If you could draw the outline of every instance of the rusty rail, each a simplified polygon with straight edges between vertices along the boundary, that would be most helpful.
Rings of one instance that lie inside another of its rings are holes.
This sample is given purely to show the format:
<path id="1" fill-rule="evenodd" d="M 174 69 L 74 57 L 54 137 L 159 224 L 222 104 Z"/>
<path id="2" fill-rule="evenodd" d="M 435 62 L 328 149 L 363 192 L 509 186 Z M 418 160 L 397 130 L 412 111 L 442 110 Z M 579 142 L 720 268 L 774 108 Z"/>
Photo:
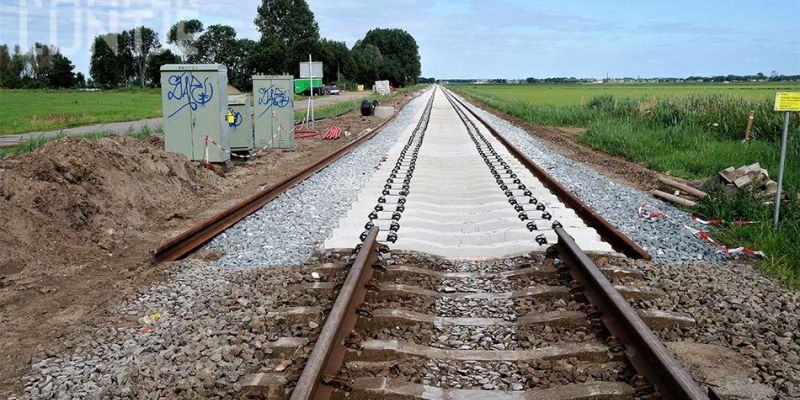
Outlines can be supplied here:
<path id="1" fill-rule="evenodd" d="M 153 262 L 158 263 L 180 259 L 201 246 L 217 235 L 270 202 L 286 191 L 305 180 L 374 136 L 387 124 L 393 120 L 400 112 L 394 114 L 375 128 L 369 133 L 360 137 L 353 141 L 342 146 L 332 153 L 308 167 L 284 179 L 279 182 L 256 193 L 227 209 L 196 225 L 158 247 L 153 253 Z"/>
<path id="2" fill-rule="evenodd" d="M 378 259 L 378 245 L 377 236 L 380 228 L 373 226 L 369 231 L 344 282 L 343 286 L 323 327 L 320 335 L 292 394 L 291 399 L 296 400 L 314 399 L 318 400 L 329 399 L 334 389 L 333 383 L 341 367 L 346 351 L 344 341 L 355 327 L 358 318 L 357 309 L 363 302 L 367 291 L 366 284 L 371 278 L 373 273 L 373 265 Z"/>
<path id="3" fill-rule="evenodd" d="M 563 201 L 586 221 L 588 225 L 596 229 L 601 236 L 616 250 L 632 258 L 650 260 L 652 256 L 634 242 L 596 212 L 584 203 L 576 196 L 563 186 L 542 168 L 529 158 L 517 147 L 500 134 L 480 116 L 456 97 L 446 91 L 449 95 L 482 124 L 486 127 L 489 132 L 499 141 L 527 168 L 538 178 L 542 181 L 543 185 L 555 192 L 555 195 Z"/>
<path id="4" fill-rule="evenodd" d="M 563 228 L 557 227 L 555 231 L 559 242 L 555 245 L 560 257 L 564 262 L 572 278 L 582 285 L 582 290 L 589 302 L 597 308 L 600 313 L 600 318 L 611 335 L 619 339 L 625 348 L 625 354 L 636 370 L 648 380 L 666 399 L 708 399 L 709 397 L 682 368 L 624 298 L 601 272 L 591 259 L 583 252 L 571 236 Z"/>

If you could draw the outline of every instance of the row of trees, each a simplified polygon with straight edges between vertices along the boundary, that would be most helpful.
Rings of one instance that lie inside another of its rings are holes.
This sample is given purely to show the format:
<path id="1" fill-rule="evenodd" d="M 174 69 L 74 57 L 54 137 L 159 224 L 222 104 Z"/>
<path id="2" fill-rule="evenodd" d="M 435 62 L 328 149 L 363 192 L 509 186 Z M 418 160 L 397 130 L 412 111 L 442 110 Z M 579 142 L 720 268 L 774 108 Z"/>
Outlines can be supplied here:
<path id="1" fill-rule="evenodd" d="M 0 45 L 0 87 L 11 88 L 68 88 L 85 85 L 85 76 L 81 73 L 73 74 L 74 66 L 68 58 L 62 55 L 55 46 L 49 46 L 41 43 L 37 43 L 24 53 L 19 45 L 15 46 L 12 53 L 6 44 Z"/>
<path id="2" fill-rule="evenodd" d="M 143 87 L 148 84 L 157 84 L 159 80 L 159 68 L 164 64 L 180 62 L 180 58 L 170 50 L 162 48 L 158 34 L 150 28 L 141 26 L 130 30 L 117 33 L 110 33 L 96 37 L 93 42 L 90 66 L 90 74 L 95 85 L 106 87 L 128 86 L 137 84 Z"/>
<path id="3" fill-rule="evenodd" d="M 350 49 L 342 42 L 321 38 L 314 15 L 304 0 L 263 0 L 254 22 L 261 34 L 260 41 L 237 37 L 235 28 L 225 25 L 211 25 L 207 27 L 197 19 L 179 21 L 167 32 L 167 42 L 179 49 L 179 55 L 161 48 L 157 35 L 151 28 L 141 27 L 124 32 L 98 36 L 94 42 L 91 60 L 91 75 L 97 85 L 108 87 L 128 85 L 135 81 L 142 85 L 159 85 L 158 71 L 161 65 L 175 62 L 198 63 L 219 63 L 227 66 L 229 83 L 240 89 L 250 90 L 252 74 L 298 74 L 298 64 L 312 55 L 314 60 L 323 62 L 325 82 L 353 81 L 366 83 L 387 78 L 395 86 L 403 86 L 415 82 L 421 70 L 417 44 L 411 35 L 401 29 L 372 29 Z"/>
<path id="4" fill-rule="evenodd" d="M 143 86 L 160 86 L 160 66 L 171 63 L 216 63 L 227 65 L 229 83 L 240 89 L 250 90 L 252 74 L 298 74 L 298 64 L 312 55 L 314 60 L 323 62 L 325 83 L 348 81 L 368 84 L 376 80 L 389 80 L 393 86 L 403 86 L 416 82 L 421 69 L 417 43 L 409 33 L 399 29 L 372 29 L 350 49 L 345 43 L 320 37 L 318 25 L 312 12 L 304 0 L 263 0 L 254 22 L 261 34 L 259 41 L 238 37 L 234 28 L 226 25 L 212 25 L 205 27 L 201 21 L 195 19 L 177 22 L 166 34 L 166 42 L 178 48 L 178 54 L 162 46 L 158 33 L 149 27 L 143 26 L 120 32 L 97 36 L 92 43 L 90 66 L 91 85 L 107 88 L 136 85 Z M 0 46 L 0 86 L 16 88 L 61 88 L 86 86 L 86 80 L 82 73 L 74 73 L 74 65 L 53 46 L 38 43 L 26 52 L 16 46 L 12 53 L 7 45 Z"/>

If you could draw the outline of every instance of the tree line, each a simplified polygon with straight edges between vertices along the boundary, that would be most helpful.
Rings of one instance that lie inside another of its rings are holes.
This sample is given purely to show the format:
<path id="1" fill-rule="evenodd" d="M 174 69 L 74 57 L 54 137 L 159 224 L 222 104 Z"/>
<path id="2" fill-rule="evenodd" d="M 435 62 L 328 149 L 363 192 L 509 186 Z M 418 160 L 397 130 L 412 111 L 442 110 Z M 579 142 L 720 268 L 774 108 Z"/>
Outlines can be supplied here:
<path id="1" fill-rule="evenodd" d="M 377 80 L 388 80 L 397 87 L 415 83 L 420 74 L 421 66 L 417 43 L 409 33 L 400 29 L 372 29 L 350 49 L 345 43 L 320 37 L 318 24 L 305 0 L 263 0 L 257 11 L 254 22 L 261 36 L 258 41 L 238 37 L 234 27 L 218 24 L 207 26 L 197 19 L 178 21 L 166 34 L 166 43 L 175 46 L 177 53 L 163 47 L 157 32 L 144 25 L 129 30 L 97 36 L 92 43 L 90 65 L 90 84 L 101 88 L 115 88 L 127 86 L 160 86 L 160 66 L 172 63 L 218 63 L 227 66 L 229 83 L 242 90 L 250 90 L 254 74 L 299 74 L 298 65 L 311 54 L 314 60 L 324 62 L 324 83 L 355 82 L 368 85 Z M 13 55 L 9 54 L 7 46 L 0 48 L 0 85 L 7 87 L 62 87 L 83 86 L 85 79 L 82 74 L 72 74 L 73 65 L 54 48 L 38 45 L 24 55 L 17 47 Z M 43 49 L 47 49 L 43 64 L 39 59 Z"/>
<path id="2" fill-rule="evenodd" d="M 85 76 L 81 73 L 73 74 L 74 66 L 70 60 L 59 52 L 55 46 L 50 46 L 37 42 L 34 46 L 24 52 L 19 45 L 14 46 L 13 53 L 6 44 L 0 45 L 0 87 L 13 88 L 68 88 L 85 85 Z"/>

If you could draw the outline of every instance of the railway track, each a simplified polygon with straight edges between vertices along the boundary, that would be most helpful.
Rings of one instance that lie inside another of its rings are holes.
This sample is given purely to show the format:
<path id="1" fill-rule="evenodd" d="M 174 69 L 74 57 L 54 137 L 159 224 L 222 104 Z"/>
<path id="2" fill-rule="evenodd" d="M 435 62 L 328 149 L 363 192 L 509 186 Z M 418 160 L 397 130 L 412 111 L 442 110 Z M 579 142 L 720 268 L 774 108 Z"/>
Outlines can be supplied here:
<path id="1" fill-rule="evenodd" d="M 345 248 L 353 236 L 361 248 L 294 390 L 291 399 L 366 398 L 440 399 L 461 398 L 619 398 L 654 397 L 699 399 L 708 397 L 670 355 L 647 326 L 683 317 L 650 311 L 635 312 L 625 299 L 660 294 L 641 287 L 640 277 L 631 271 L 598 268 L 583 250 L 614 255 L 613 249 L 592 227 L 603 223 L 582 218 L 551 192 L 494 138 L 484 134 L 453 96 L 445 92 L 438 103 L 434 92 L 417 125 L 389 154 L 360 199 L 325 244 L 330 248 Z M 378 263 L 378 247 L 387 245 L 403 255 L 391 266 Z M 362 233 L 357 230 L 358 216 L 368 216 Z M 456 258 L 501 257 L 474 262 Z M 463 126 L 460 131 L 452 125 L 454 113 Z M 549 249 L 549 257 L 529 253 Z M 370 203 L 370 194 L 379 193 L 377 201 Z"/>
<path id="2" fill-rule="evenodd" d="M 473 398 L 515 399 L 656 398 L 697 399 L 710 398 L 672 358 L 648 327 L 692 323 L 689 317 L 651 310 L 633 310 L 626 300 L 664 295 L 643 285 L 643 278 L 637 272 L 613 267 L 614 257 L 648 258 L 648 254 L 562 187 L 446 90 L 435 87 L 416 125 L 406 130 L 367 183 L 352 208 L 325 242 L 326 251 L 346 254 L 356 248 L 350 264 L 331 264 L 321 270 L 322 281 L 296 288 L 320 292 L 320 305 L 280 309 L 271 316 L 323 322 L 321 316 L 327 314 L 319 337 L 270 338 L 274 354 L 286 354 L 314 342 L 314 347 L 302 370 L 292 374 L 258 374 L 243 386 L 260 388 L 265 397 L 301 399 L 354 398 L 448 399 Z M 169 260 L 182 256 L 355 146 L 356 142 L 329 158 L 171 241 L 156 251 L 155 260 Z M 590 257 L 604 257 L 607 267 L 599 268 Z"/>

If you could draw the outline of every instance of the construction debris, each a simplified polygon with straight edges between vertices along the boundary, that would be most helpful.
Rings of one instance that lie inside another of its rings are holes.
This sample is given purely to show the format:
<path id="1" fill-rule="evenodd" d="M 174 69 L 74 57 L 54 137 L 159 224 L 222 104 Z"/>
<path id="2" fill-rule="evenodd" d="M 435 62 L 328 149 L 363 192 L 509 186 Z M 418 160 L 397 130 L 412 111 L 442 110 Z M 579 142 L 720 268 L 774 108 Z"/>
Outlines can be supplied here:
<path id="1" fill-rule="evenodd" d="M 664 177 L 658 177 L 657 179 L 662 185 L 662 190 L 651 190 L 651 194 L 656 197 L 669 201 L 673 203 L 690 207 L 694 207 L 699 199 L 707 196 L 706 193 L 694 187 L 676 180 Z"/>
<path id="2" fill-rule="evenodd" d="M 726 185 L 729 192 L 734 193 L 741 189 L 750 190 L 758 196 L 763 198 L 767 198 L 775 196 L 777 189 L 777 183 L 769 178 L 768 171 L 761 167 L 759 163 L 755 163 L 737 168 L 731 167 L 724 169 L 719 172 L 718 176 L 713 178 Z"/>
<path id="3" fill-rule="evenodd" d="M 661 190 L 650 190 L 653 196 L 681 205 L 693 207 L 699 199 L 709 195 L 700 189 L 708 184 L 720 184 L 725 185 L 728 194 L 733 194 L 740 190 L 747 190 L 752 192 L 758 197 L 764 199 L 772 199 L 777 192 L 777 183 L 769 178 L 768 171 L 761 167 L 759 163 L 738 167 L 729 167 L 722 170 L 716 175 L 705 181 L 693 181 L 684 183 L 672 178 L 660 177 L 656 178 L 661 185 Z"/>
<path id="4" fill-rule="evenodd" d="M 695 201 L 690 200 L 674 195 L 658 190 L 651 190 L 651 194 L 655 196 L 674 203 L 686 206 L 693 207 L 697 204 Z"/>

